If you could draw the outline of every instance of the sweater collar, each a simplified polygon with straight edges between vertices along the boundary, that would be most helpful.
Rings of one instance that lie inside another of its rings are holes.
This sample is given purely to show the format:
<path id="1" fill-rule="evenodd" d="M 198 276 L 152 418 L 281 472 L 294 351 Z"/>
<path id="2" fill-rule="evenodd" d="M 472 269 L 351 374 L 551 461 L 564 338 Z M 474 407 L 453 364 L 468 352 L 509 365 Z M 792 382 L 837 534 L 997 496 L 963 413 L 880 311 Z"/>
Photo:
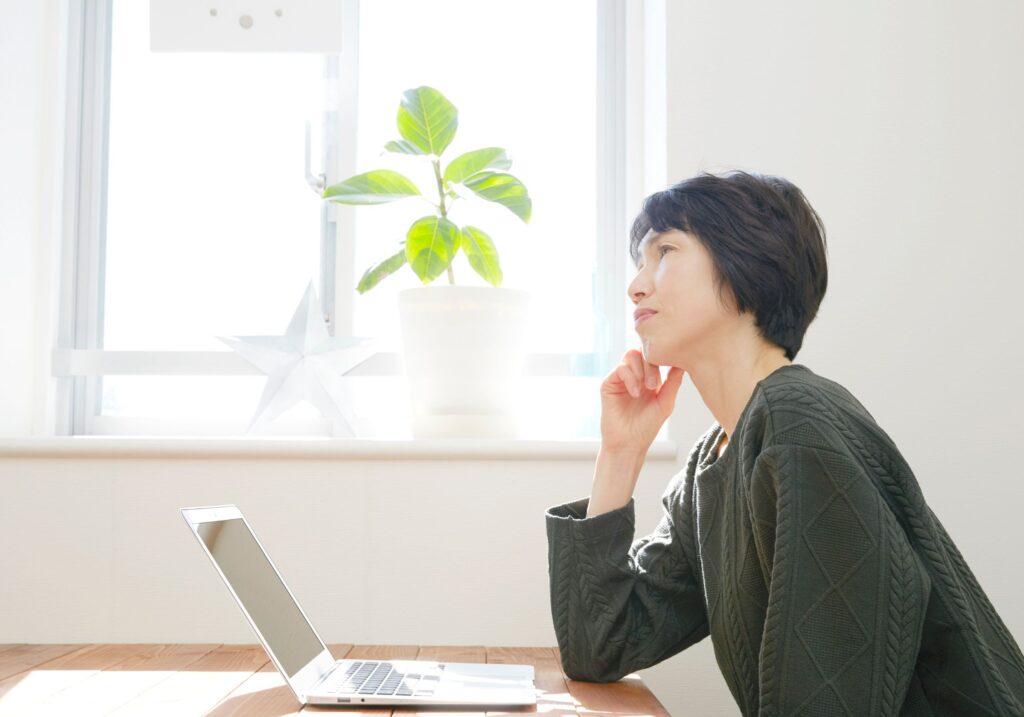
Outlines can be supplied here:
<path id="1" fill-rule="evenodd" d="M 792 363 L 781 366 L 762 379 L 758 381 L 740 415 L 733 435 L 729 437 L 729 445 L 721 456 L 716 458 L 715 451 L 724 433 L 724 429 L 717 420 L 706 435 L 699 451 L 698 472 L 720 467 L 725 468 L 732 463 L 732 456 L 738 451 L 747 417 L 759 394 L 765 385 L 770 385 L 788 373 L 798 371 L 811 371 L 802 364 Z"/>

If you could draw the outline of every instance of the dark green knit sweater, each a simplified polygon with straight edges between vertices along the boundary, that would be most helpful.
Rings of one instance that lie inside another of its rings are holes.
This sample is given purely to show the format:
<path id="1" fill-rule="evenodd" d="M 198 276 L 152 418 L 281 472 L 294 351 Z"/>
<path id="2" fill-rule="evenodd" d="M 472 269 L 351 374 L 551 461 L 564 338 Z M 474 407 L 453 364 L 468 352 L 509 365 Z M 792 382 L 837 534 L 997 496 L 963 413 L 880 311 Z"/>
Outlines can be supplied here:
<path id="1" fill-rule="evenodd" d="M 757 384 L 720 459 L 712 455 L 723 430 L 717 422 L 692 449 L 685 469 L 673 478 L 663 498 L 664 516 L 653 533 L 634 542 L 634 504 L 586 519 L 587 499 L 552 508 L 547 514 L 552 615 L 565 671 L 573 679 L 606 682 L 660 662 L 711 634 L 716 660 L 743 715 L 1024 715 L 1024 657 L 936 516 L 928 509 L 913 473 L 889 437 L 848 390 L 796 363 L 779 368 Z"/>

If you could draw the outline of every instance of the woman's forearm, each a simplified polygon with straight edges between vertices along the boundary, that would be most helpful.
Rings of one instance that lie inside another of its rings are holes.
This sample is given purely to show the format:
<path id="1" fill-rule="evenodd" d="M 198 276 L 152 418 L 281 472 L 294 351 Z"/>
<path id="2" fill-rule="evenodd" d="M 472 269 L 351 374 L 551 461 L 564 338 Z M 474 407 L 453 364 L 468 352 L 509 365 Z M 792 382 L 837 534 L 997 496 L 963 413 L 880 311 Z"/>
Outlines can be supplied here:
<path id="1" fill-rule="evenodd" d="M 588 504 L 587 517 L 598 515 L 626 506 L 632 497 L 646 453 L 630 450 L 607 450 L 602 443 L 597 459 L 590 500 Z"/>

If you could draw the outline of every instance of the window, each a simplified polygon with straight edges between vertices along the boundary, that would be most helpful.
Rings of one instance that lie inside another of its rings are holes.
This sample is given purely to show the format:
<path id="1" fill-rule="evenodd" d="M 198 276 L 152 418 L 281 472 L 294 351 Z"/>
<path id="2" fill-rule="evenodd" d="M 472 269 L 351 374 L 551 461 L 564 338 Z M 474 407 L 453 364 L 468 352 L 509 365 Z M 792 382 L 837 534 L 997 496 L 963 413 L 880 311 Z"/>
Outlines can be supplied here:
<path id="1" fill-rule="evenodd" d="M 428 187 L 409 157 L 383 154 L 384 142 L 398 138 L 394 117 L 402 91 L 425 83 L 442 91 L 459 108 L 459 130 L 446 158 L 483 146 L 505 146 L 534 201 L 533 219 L 525 226 L 500 206 L 468 199 L 455 209 L 460 223 L 479 224 L 495 239 L 507 286 L 530 290 L 536 310 L 528 330 L 527 419 L 531 438 L 598 438 L 598 384 L 627 347 L 626 250 L 623 185 L 625 142 L 623 91 L 624 12 L 618 2 L 524 0 L 512 7 L 458 0 L 442 4 L 399 0 L 345 1 L 349 51 L 336 54 L 149 51 L 149 2 L 101 0 L 71 11 L 82 42 L 68 76 L 81 78 L 69 103 L 69 143 L 77 160 L 68 170 L 77 182 L 68 237 L 75 254 L 74 288 L 57 363 L 65 376 L 64 433 L 177 434 L 243 434 L 267 380 L 217 340 L 218 336 L 282 334 L 309 280 L 315 279 L 336 335 L 373 336 L 383 351 L 349 376 L 355 410 L 378 438 L 408 438 L 407 386 L 394 358 L 400 350 L 395 292 L 420 283 L 406 267 L 363 295 L 353 289 L 364 269 L 391 253 L 412 220 L 423 214 L 422 202 L 340 209 L 324 203 L 304 178 L 306 160 L 331 183 L 369 169 L 396 168 Z M 304 402 L 277 418 L 269 433 L 330 434 L 330 423 Z M 454 262 L 456 284 L 484 285 L 461 254 Z"/>

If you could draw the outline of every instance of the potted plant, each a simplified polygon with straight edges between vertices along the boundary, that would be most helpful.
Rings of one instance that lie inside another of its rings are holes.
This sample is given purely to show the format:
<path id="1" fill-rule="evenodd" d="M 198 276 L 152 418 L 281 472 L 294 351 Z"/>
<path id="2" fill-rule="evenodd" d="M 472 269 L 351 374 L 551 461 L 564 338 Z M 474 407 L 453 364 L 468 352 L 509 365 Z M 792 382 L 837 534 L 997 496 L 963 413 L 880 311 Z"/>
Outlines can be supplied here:
<path id="1" fill-rule="evenodd" d="M 407 264 L 424 285 L 397 292 L 403 359 L 411 394 L 415 437 L 515 435 L 518 431 L 514 416 L 516 387 L 525 357 L 523 341 L 529 297 L 526 291 L 501 287 L 503 275 L 492 238 L 477 226 L 456 224 L 449 215 L 454 201 L 476 197 L 501 205 L 528 223 L 533 206 L 524 183 L 506 171 L 512 164 L 504 149 L 491 147 L 465 152 L 443 165 L 442 157 L 457 132 L 458 109 L 439 90 L 423 86 L 405 91 L 398 110 L 397 125 L 401 138 L 385 144 L 386 151 L 420 158 L 431 165 L 436 185 L 426 193 L 400 172 L 384 169 L 361 173 L 324 189 L 324 200 L 350 205 L 376 205 L 415 197 L 428 202 L 433 210 L 412 223 L 396 252 L 366 270 L 355 288 L 362 294 Z M 452 262 L 461 249 L 473 269 L 492 286 L 456 286 Z M 428 286 L 444 273 L 448 284 Z"/>

